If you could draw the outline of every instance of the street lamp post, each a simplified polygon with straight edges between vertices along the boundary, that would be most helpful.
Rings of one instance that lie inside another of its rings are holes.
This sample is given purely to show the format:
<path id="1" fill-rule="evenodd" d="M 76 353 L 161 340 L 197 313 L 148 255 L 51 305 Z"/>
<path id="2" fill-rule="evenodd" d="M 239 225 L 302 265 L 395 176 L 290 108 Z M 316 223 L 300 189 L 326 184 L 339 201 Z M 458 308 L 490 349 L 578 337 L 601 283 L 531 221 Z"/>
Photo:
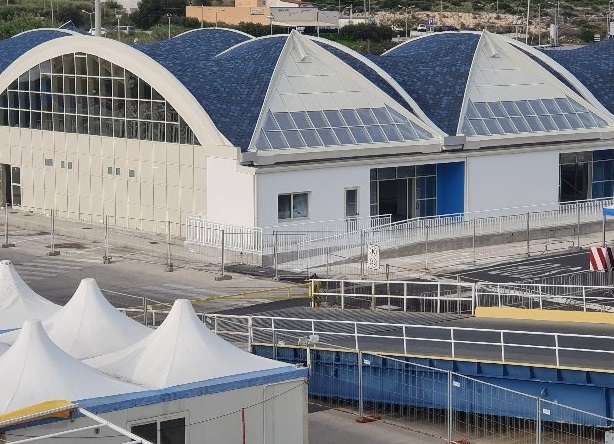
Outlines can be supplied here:
<path id="1" fill-rule="evenodd" d="M 270 22 L 270 35 L 273 35 L 273 17 L 271 14 L 270 16 L 266 16 L 269 18 Z"/>
<path id="2" fill-rule="evenodd" d="M 168 39 L 172 38 L 171 37 L 171 23 L 172 13 L 171 15 L 170 13 L 166 15 L 168 20 Z M 217 23 L 216 26 L 217 28 Z"/>
<path id="3" fill-rule="evenodd" d="M 117 35 L 118 41 L 121 41 L 120 23 L 121 16 L 122 15 L 118 14 L 116 15 L 117 23 Z"/>
<path id="4" fill-rule="evenodd" d="M 89 15 L 90 27 L 90 33 L 93 28 L 94 28 L 93 26 L 92 15 L 96 13 L 94 12 L 89 12 L 85 10 L 80 11 Z"/>
<path id="5" fill-rule="evenodd" d="M 610 0 L 608 3 L 608 8 L 606 24 L 606 39 L 609 39 L 610 37 L 611 9 L 611 5 L 614 0 Z"/>
<path id="6" fill-rule="evenodd" d="M 405 12 L 405 38 L 407 41 L 408 37 L 408 22 L 409 10 L 416 7 L 414 6 L 416 5 L 409 6 L 409 8 L 405 2 L 405 6 L 398 5 L 399 8 L 404 8 Z"/>

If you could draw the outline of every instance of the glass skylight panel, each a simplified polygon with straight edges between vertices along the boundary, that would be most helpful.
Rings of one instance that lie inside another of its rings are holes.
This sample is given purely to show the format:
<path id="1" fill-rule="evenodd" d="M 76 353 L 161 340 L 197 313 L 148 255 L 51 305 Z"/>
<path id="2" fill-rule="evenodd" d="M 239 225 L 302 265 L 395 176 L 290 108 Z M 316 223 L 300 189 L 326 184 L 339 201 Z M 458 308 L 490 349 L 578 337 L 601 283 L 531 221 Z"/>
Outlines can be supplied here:
<path id="1" fill-rule="evenodd" d="M 318 135 L 317 131 L 314 129 L 306 129 L 304 130 L 300 130 L 300 132 L 307 146 L 322 146 L 323 144 Z"/>
<path id="2" fill-rule="evenodd" d="M 333 130 L 339 141 L 342 145 L 351 145 L 355 144 L 354 138 L 352 136 L 348 128 L 342 127 L 335 127 L 337 128 L 333 128 Z"/>
<path id="3" fill-rule="evenodd" d="M 539 115 L 545 115 L 549 114 L 549 113 L 543 104 L 541 100 L 529 100 L 529 102 L 533 110 Z"/>
<path id="4" fill-rule="evenodd" d="M 473 128 L 476 135 L 482 135 L 486 136 L 490 135 L 490 133 L 487 128 L 483 121 L 484 120 L 476 119 L 470 119 L 470 122 Z"/>
<path id="5" fill-rule="evenodd" d="M 484 119 L 483 121 L 487 128 L 491 135 L 492 134 L 504 134 L 504 133 L 500 126 L 498 125 L 497 120 L 493 118 L 488 118 L 490 119 Z"/>
<path id="6" fill-rule="evenodd" d="M 308 117 L 306 112 L 291 112 L 290 114 L 294 121 L 296 125 L 299 129 L 306 129 L 313 128 L 313 124 L 312 123 Z"/>
<path id="7" fill-rule="evenodd" d="M 351 109 L 342 109 L 340 111 L 344 119 L 348 126 L 352 127 L 357 126 L 361 126 L 362 124 L 355 110 Z"/>
<path id="8" fill-rule="evenodd" d="M 279 149 L 288 148 L 288 145 L 286 141 L 281 132 L 277 131 L 265 131 L 267 137 L 272 148 L 275 149 Z"/>
<path id="9" fill-rule="evenodd" d="M 475 136 L 476 134 L 467 117 L 465 117 L 463 121 L 462 129 L 462 133 L 466 135 L 467 136 Z"/>
<path id="10" fill-rule="evenodd" d="M 289 113 L 279 112 L 281 113 L 275 113 L 273 114 L 280 128 L 280 129 L 284 130 L 289 129 L 296 129 L 296 126 L 294 122 L 291 118 Z"/>
<path id="11" fill-rule="evenodd" d="M 270 112 L 269 112 L 265 120 L 263 127 L 264 130 L 279 130 L 277 123 Z"/>
<path id="12" fill-rule="evenodd" d="M 494 115 L 490 109 L 487 103 L 479 102 L 474 103 L 474 104 L 481 118 L 490 118 L 494 117 Z"/>
<path id="13" fill-rule="evenodd" d="M 340 112 L 336 110 L 325 110 L 324 113 L 330 123 L 331 127 L 342 127 L 347 126 L 345 122 L 341 116 Z"/>
<path id="14" fill-rule="evenodd" d="M 563 113 L 573 113 L 574 111 L 570 104 L 567 98 L 555 98 L 555 100 L 557 104 Z"/>
<path id="15" fill-rule="evenodd" d="M 549 114 L 558 114 L 561 112 L 559 108 L 554 99 L 542 99 L 542 102 L 545 106 Z"/>
<path id="16" fill-rule="evenodd" d="M 510 102 L 508 101 L 506 102 L 501 102 L 503 107 L 507 112 L 510 117 L 513 116 L 520 116 L 522 115 L 520 111 L 514 102 Z"/>
<path id="17" fill-rule="evenodd" d="M 549 115 L 540 115 L 538 117 L 542 125 L 546 131 L 554 131 L 558 129 L 553 120 Z"/>
<path id="18" fill-rule="evenodd" d="M 490 108 L 495 116 L 499 118 L 504 118 L 508 117 L 508 115 L 502 104 L 499 102 L 491 102 L 493 103 L 489 103 L 490 107 Z"/>
<path id="19" fill-rule="evenodd" d="M 256 143 L 256 149 L 261 150 L 266 150 L 271 149 L 271 147 L 268 141 L 268 140 L 264 134 L 264 131 L 261 130 L 260 135 L 257 140 Z"/>
<path id="20" fill-rule="evenodd" d="M 321 111 L 308 111 L 307 113 L 309 117 L 315 128 L 323 128 L 330 127 L 330 126 L 324 115 Z"/>
<path id="21" fill-rule="evenodd" d="M 360 126 L 354 126 L 349 128 L 353 136 L 357 143 L 371 143 L 371 138 L 370 138 L 368 133 L 364 127 Z M 411 140 L 406 138 L 405 140 Z"/>
<path id="22" fill-rule="evenodd" d="M 371 109 L 367 108 L 361 108 L 356 110 L 358 114 L 364 125 L 372 125 L 377 124 L 375 117 L 372 112 Z"/>
<path id="23" fill-rule="evenodd" d="M 373 142 L 387 142 L 387 140 L 383 131 L 380 126 L 371 125 L 366 127 L 367 130 Z"/>
<path id="24" fill-rule="evenodd" d="M 282 132 L 290 148 L 300 148 L 306 146 L 298 130 L 287 130 Z"/>
<path id="25" fill-rule="evenodd" d="M 340 144 L 337 139 L 332 130 L 333 129 L 327 128 L 318 128 L 317 132 L 320 138 L 325 146 L 329 146 L 340 145 Z"/>
<path id="26" fill-rule="evenodd" d="M 510 118 L 499 118 L 497 120 L 502 129 L 503 129 L 504 133 L 509 134 L 517 133 L 518 131 L 515 127 Z"/>
<path id="27" fill-rule="evenodd" d="M 568 98 L 568 100 L 572 108 L 575 112 L 587 112 L 588 110 L 583 106 L 578 103 L 574 100 L 570 98 Z"/>
<path id="28" fill-rule="evenodd" d="M 608 127 L 609 125 L 604 119 L 595 114 L 591 112 L 591 115 L 595 121 L 599 128 L 600 127 Z"/>
<path id="29" fill-rule="evenodd" d="M 480 116 L 475 107 L 473 103 L 474 102 L 469 101 L 466 112 L 466 116 L 471 119 L 474 118 L 480 118 Z"/>
<path id="30" fill-rule="evenodd" d="M 428 140 L 433 138 L 433 135 L 429 132 L 423 128 L 417 125 L 413 124 L 412 125 L 412 126 L 414 130 L 417 134 L 420 139 Z"/>
<path id="31" fill-rule="evenodd" d="M 393 123 L 392 119 L 389 114 L 387 110 L 384 108 L 373 108 L 372 110 L 377 120 L 380 124 L 388 124 Z"/>
<path id="32" fill-rule="evenodd" d="M 401 134 L 404 140 L 418 140 L 419 136 L 417 135 L 413 125 L 412 125 L 408 123 L 406 124 L 398 124 L 397 127 Z"/>
<path id="33" fill-rule="evenodd" d="M 408 122 L 408 119 L 404 116 L 395 110 L 387 106 L 386 107 L 392 119 L 395 123 L 404 123 Z"/>
<path id="34" fill-rule="evenodd" d="M 527 116 L 535 115 L 536 114 L 528 102 L 529 101 L 518 101 L 516 102 L 515 102 L 522 115 L 526 117 Z"/>
<path id="35" fill-rule="evenodd" d="M 593 128 L 597 126 L 592 117 L 590 113 L 586 112 L 582 112 L 577 114 L 578 117 L 582 122 L 586 128 Z"/>
<path id="36" fill-rule="evenodd" d="M 527 115 L 526 117 L 525 115 L 525 119 L 530 128 L 531 128 L 532 132 L 536 132 L 543 131 L 544 129 L 539 120 L 537 116 Z"/>
<path id="37" fill-rule="evenodd" d="M 560 131 L 561 130 L 568 130 L 573 129 L 584 128 L 577 116 L 570 114 L 567 119 L 566 116 L 561 114 L 556 114 L 552 115 L 552 117 Z"/>
<path id="38" fill-rule="evenodd" d="M 395 125 L 382 125 L 382 128 L 386 136 L 389 141 L 399 141 L 403 140 L 403 139 L 400 134 Z"/>

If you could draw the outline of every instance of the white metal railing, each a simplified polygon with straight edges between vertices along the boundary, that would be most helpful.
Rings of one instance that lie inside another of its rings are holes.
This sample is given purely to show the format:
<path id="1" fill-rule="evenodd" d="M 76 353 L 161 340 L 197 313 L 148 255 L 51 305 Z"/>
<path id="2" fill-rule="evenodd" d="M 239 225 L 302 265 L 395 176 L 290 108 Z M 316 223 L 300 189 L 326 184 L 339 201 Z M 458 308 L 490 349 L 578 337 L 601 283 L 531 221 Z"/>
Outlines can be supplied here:
<path id="1" fill-rule="evenodd" d="M 570 352 L 595 354 L 601 358 L 588 360 L 593 368 L 598 361 L 605 367 L 614 355 L 614 350 L 599 348 L 604 342 L 613 343 L 614 337 L 606 336 L 496 329 L 487 329 L 425 325 L 348 321 L 260 316 L 241 316 L 212 314 L 205 317 L 205 321 L 219 335 L 227 337 L 237 336 L 247 338 L 253 342 L 274 344 L 298 343 L 298 338 L 308 335 L 319 335 L 322 345 L 359 350 L 372 350 L 384 344 L 389 352 L 390 346 L 380 341 L 403 341 L 400 350 L 406 355 L 412 349 L 411 344 L 430 344 L 433 348 L 430 352 L 438 356 L 446 356 L 454 359 L 464 356 L 457 351 L 464 346 L 474 346 L 489 347 L 496 359 L 504 363 L 521 361 L 508 358 L 512 350 L 532 351 L 534 357 L 527 360 L 543 360 L 534 364 L 551 361 L 557 366 L 580 366 L 581 362 L 569 361 Z M 479 339 L 491 336 L 497 340 L 485 340 Z M 514 339 L 522 336 L 522 340 Z M 228 322 L 231 326 L 226 328 Z"/>
<path id="2" fill-rule="evenodd" d="M 262 229 L 257 227 L 255 228 L 249 228 L 226 224 L 211 222 L 204 219 L 198 216 L 188 216 L 186 224 L 186 244 L 208 245 L 221 247 L 223 242 L 225 248 L 232 250 L 261 253 L 262 251 Z"/>

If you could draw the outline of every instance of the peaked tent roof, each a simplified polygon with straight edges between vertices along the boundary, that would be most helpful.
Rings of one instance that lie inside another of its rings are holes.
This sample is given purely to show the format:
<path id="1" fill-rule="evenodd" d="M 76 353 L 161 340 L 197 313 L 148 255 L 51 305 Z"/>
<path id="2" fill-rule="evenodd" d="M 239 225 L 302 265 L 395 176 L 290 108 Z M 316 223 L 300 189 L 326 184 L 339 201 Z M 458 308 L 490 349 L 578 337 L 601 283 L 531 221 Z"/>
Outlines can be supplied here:
<path id="1" fill-rule="evenodd" d="M 15 344 L 0 357 L 0 414 L 6 413 L 48 400 L 61 399 L 73 401 L 134 392 L 144 390 L 139 386 L 111 378 L 73 358 L 60 349 L 49 339 L 39 321 L 26 321 Z"/>
<path id="2" fill-rule="evenodd" d="M 291 365 L 256 356 L 246 352 L 225 341 L 209 330 L 198 318 L 190 302 L 184 299 L 178 299 L 174 304 L 168 316 L 162 324 L 146 338 L 120 351 L 86 360 L 85 363 L 108 374 L 152 388 L 165 388 L 182 384 L 263 370 L 288 367 Z"/>
<path id="3" fill-rule="evenodd" d="M 26 319 L 44 319 L 55 313 L 60 307 L 37 294 L 22 280 L 12 263 L 8 260 L 0 261 L 0 330 L 7 330 L 19 328 Z"/>
<path id="4" fill-rule="evenodd" d="M 48 318 L 41 322 L 51 340 L 63 350 L 75 358 L 80 360 L 101 355 L 121 349 L 142 339 L 150 333 L 151 329 L 129 318 L 120 312 L 108 302 L 102 294 L 94 279 L 88 278 L 82 280 L 74 294 L 64 307 Z M 0 335 L 0 342 L 7 344 L 12 344 L 18 336 L 18 330 Z"/>

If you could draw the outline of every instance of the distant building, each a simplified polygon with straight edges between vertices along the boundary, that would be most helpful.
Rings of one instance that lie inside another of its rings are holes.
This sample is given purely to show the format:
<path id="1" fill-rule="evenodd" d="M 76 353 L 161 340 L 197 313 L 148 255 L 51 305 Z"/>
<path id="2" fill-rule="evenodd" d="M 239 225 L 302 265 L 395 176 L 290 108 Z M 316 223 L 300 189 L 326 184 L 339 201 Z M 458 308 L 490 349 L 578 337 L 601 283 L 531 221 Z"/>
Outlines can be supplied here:
<path id="1" fill-rule="evenodd" d="M 235 6 L 186 6 L 186 17 L 195 18 L 202 22 L 215 23 L 225 23 L 231 25 L 237 25 L 242 22 L 265 24 L 268 25 L 271 23 L 271 7 L 294 8 L 305 6 L 312 6 L 307 2 L 285 2 L 281 0 L 235 0 Z"/>

